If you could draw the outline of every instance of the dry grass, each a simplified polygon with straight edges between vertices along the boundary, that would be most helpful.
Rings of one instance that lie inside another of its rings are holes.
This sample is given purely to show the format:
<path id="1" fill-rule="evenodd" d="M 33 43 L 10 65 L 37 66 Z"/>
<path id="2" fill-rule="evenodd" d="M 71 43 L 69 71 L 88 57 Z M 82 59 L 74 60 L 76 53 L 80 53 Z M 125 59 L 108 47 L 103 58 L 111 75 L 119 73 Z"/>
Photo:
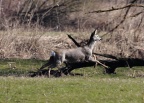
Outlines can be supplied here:
<path id="1" fill-rule="evenodd" d="M 83 11 L 79 12 L 75 12 L 69 15 L 70 23 L 73 21 L 74 25 L 66 26 L 65 27 L 64 31 L 55 31 L 54 28 L 45 28 L 38 25 L 19 25 L 19 22 L 16 22 L 12 27 L 9 19 L 4 19 L 4 21 L 3 25 L 5 26 L 5 30 L 0 31 L 0 58 L 20 58 L 27 59 L 31 58 L 44 59 L 48 59 L 50 51 L 53 50 L 61 48 L 69 48 L 74 47 L 73 43 L 67 38 L 66 34 L 72 34 L 79 42 L 83 39 L 88 39 L 90 34 L 94 29 L 95 28 L 99 28 L 97 29 L 101 32 L 99 33 L 102 37 L 103 34 L 108 33 L 106 36 L 104 36 L 102 41 L 98 43 L 98 44 L 95 49 L 95 52 L 110 54 L 117 56 L 124 57 L 141 57 L 138 52 L 136 55 L 137 50 L 142 50 L 142 52 L 144 47 L 143 44 L 144 39 L 143 32 L 144 32 L 143 28 L 144 24 L 143 19 L 143 12 L 142 14 L 135 17 L 131 17 L 129 16 L 133 15 L 139 11 L 141 11 L 144 9 L 140 8 L 133 8 L 129 11 L 128 16 L 124 23 L 119 26 L 115 31 L 110 33 L 109 31 L 117 25 L 123 17 L 125 13 L 125 9 L 123 10 L 116 11 L 96 14 L 96 13 L 89 14 L 88 12 L 100 9 L 102 10 L 107 9 L 114 7 L 120 7 L 126 4 L 126 0 L 117 1 L 119 0 L 109 1 L 96 1 L 90 0 L 89 2 L 85 1 L 81 7 Z"/>
<path id="2" fill-rule="evenodd" d="M 68 33 L 64 32 L 53 32 L 49 31 L 47 32 L 42 30 L 38 31 L 33 30 L 23 31 L 23 29 L 18 30 L 18 29 L 16 30 L 12 30 L 0 32 L 0 57 L 3 58 L 17 58 L 28 59 L 32 58 L 41 59 L 48 59 L 49 57 L 50 51 L 53 50 L 60 48 L 62 49 L 67 48 L 71 48 L 72 46 L 72 41 L 69 40 L 66 34 Z"/>
<path id="3" fill-rule="evenodd" d="M 41 59 L 48 59 L 51 50 L 60 49 L 71 48 L 75 47 L 71 40 L 69 39 L 68 38 L 66 34 L 72 34 L 72 32 L 55 32 L 47 31 L 49 32 L 42 31 L 38 33 L 39 32 L 31 31 L 26 31 L 21 34 L 21 29 L 20 31 L 14 32 L 11 31 L 11 34 L 5 32 L 1 32 L 0 35 L 0 57 L 3 58 L 19 58 L 28 59 L 32 58 Z M 125 36 L 126 33 L 119 32 L 119 34 L 117 35 L 112 34 L 114 35 L 109 39 L 111 40 L 105 38 L 104 36 L 103 40 L 96 45 L 94 52 L 109 54 L 110 54 L 121 57 L 128 57 L 132 55 L 134 57 L 139 57 L 139 55 L 136 56 L 135 51 L 139 49 L 140 48 L 144 48 L 142 44 L 142 40 L 141 42 L 134 42 L 132 37 L 131 35 L 133 34 L 129 34 L 130 36 L 129 38 L 128 34 L 126 35 Z M 81 35 L 78 31 L 76 34 L 76 31 L 74 35 L 71 35 L 76 38 L 79 42 L 83 39 L 88 39 L 91 32 L 81 33 Z M 142 39 L 141 37 L 138 39 Z M 102 32 L 98 33 L 101 34 L 101 33 Z"/>

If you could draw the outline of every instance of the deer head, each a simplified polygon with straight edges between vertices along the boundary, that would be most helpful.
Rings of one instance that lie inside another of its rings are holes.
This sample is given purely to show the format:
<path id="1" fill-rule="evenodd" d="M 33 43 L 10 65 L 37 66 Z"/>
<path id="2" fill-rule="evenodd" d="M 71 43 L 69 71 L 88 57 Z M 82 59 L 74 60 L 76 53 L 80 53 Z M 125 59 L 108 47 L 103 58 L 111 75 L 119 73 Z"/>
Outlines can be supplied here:
<path id="1" fill-rule="evenodd" d="M 92 31 L 92 33 L 89 40 L 88 44 L 90 44 L 91 41 L 100 41 L 102 39 L 98 36 L 100 35 L 97 35 L 97 30 L 95 29 L 93 33 Z"/>

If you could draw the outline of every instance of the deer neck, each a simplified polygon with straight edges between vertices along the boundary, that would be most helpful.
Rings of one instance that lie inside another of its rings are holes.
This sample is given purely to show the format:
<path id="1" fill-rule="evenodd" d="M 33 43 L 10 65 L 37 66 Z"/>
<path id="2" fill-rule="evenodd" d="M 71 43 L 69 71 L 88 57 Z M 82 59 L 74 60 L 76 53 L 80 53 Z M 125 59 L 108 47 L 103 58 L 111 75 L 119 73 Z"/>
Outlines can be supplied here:
<path id="1" fill-rule="evenodd" d="M 88 47 L 92 50 L 93 50 L 96 43 L 96 41 L 92 41 L 88 43 Z"/>

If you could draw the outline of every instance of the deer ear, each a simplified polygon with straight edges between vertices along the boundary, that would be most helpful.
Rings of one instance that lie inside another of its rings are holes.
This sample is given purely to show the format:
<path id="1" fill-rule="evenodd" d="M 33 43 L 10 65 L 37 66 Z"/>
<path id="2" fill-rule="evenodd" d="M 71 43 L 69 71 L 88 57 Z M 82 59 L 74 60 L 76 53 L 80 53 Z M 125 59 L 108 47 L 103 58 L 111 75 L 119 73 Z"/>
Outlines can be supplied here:
<path id="1" fill-rule="evenodd" d="M 97 29 L 96 29 L 92 32 L 92 36 L 93 35 L 97 34 Z"/>
<path id="2" fill-rule="evenodd" d="M 95 29 L 95 34 L 97 34 L 97 29 Z"/>

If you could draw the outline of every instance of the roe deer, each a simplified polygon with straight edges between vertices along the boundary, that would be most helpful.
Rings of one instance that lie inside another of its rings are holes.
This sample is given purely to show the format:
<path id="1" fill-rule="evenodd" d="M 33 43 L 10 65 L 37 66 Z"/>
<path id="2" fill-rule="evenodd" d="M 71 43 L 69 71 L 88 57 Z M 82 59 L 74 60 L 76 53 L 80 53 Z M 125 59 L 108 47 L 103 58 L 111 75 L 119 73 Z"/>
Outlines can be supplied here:
<path id="1" fill-rule="evenodd" d="M 53 68 L 59 66 L 63 63 L 67 64 L 68 63 L 75 63 L 87 61 L 94 61 L 94 59 L 92 57 L 92 52 L 94 47 L 96 43 L 96 41 L 100 41 L 101 39 L 97 34 L 97 30 L 96 30 L 93 32 L 92 33 L 88 43 L 85 46 L 71 49 L 64 49 L 56 51 L 52 51 L 51 54 L 50 60 L 44 65 L 40 68 L 40 70 L 48 66 L 50 67 L 48 68 Z"/>

